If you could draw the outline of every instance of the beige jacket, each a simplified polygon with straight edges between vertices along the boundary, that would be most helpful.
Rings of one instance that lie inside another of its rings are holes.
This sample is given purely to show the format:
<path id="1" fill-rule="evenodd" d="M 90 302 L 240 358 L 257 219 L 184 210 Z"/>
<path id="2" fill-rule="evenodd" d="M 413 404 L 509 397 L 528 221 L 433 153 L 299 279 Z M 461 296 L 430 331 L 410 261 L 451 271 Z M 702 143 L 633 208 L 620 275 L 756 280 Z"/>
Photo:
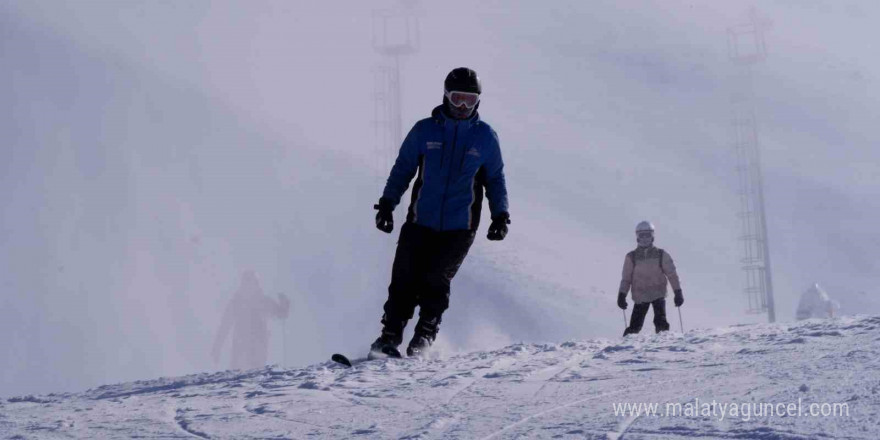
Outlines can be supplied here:
<path id="1" fill-rule="evenodd" d="M 665 297 L 667 293 L 667 279 L 675 291 L 681 289 L 680 282 L 672 257 L 661 249 L 652 246 L 648 248 L 638 248 L 628 253 L 624 262 L 619 292 L 628 293 L 632 288 L 632 299 L 636 304 L 650 302 Z"/>

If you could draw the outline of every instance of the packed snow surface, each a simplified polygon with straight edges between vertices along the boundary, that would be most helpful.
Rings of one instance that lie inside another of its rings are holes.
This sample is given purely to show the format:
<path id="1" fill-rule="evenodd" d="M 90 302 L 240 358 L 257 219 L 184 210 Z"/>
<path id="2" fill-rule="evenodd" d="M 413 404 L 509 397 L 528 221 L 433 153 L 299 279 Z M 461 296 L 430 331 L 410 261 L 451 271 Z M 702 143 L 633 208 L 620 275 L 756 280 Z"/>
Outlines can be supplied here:
<path id="1" fill-rule="evenodd" d="M 391 359 L 359 363 L 350 369 L 328 362 L 303 368 L 270 367 L 248 371 L 231 371 L 104 386 L 81 393 L 0 398 L 0 438 L 302 438 L 487 439 L 491 438 L 732 439 L 880 439 L 880 368 L 880 317 L 860 316 L 782 324 L 754 325 L 653 334 L 647 329 L 640 335 L 618 340 L 573 341 L 557 344 L 518 344 L 493 351 L 458 354 L 446 353 L 432 360 Z M 615 414 L 615 404 L 659 404 L 658 414 Z M 755 404 L 788 410 L 788 405 L 799 405 L 803 414 L 758 414 Z M 821 411 L 836 404 L 839 414 L 823 416 Z M 665 413 L 676 404 L 682 404 L 679 415 Z M 743 409 L 732 416 L 732 404 Z M 808 414 L 814 403 L 818 415 Z"/>

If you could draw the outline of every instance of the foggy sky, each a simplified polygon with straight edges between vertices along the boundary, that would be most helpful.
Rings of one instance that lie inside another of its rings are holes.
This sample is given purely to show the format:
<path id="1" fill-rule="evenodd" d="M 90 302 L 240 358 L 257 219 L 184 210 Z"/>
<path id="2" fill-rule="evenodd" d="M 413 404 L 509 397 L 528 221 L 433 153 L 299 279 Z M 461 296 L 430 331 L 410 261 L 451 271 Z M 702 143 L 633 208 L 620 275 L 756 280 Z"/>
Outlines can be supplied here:
<path id="1" fill-rule="evenodd" d="M 393 237 L 374 230 L 372 216 L 385 179 L 374 165 L 373 69 L 383 60 L 370 47 L 372 9 L 396 4 L 357 2 L 128 2 L 22 1 L 0 3 L 0 82 L 2 153 L 0 164 L 0 395 L 78 390 L 107 383 L 225 368 L 210 361 L 210 343 L 243 269 L 258 270 L 269 296 L 281 291 L 292 297 L 291 316 L 284 327 L 274 322 L 271 362 L 298 365 L 319 362 L 335 351 L 362 352 L 378 333 L 394 246 L 406 205 L 396 209 Z M 513 2 L 413 3 L 421 24 L 421 52 L 402 61 L 403 125 L 407 129 L 440 102 L 443 77 L 455 66 L 473 67 L 485 87 L 479 113 L 498 132 L 506 165 L 512 223 L 505 242 L 488 243 L 484 225 L 455 282 L 437 345 L 447 351 L 486 348 L 509 342 L 620 336 L 622 325 L 614 295 L 625 253 L 635 246 L 633 227 L 645 218 L 657 225 L 657 244 L 674 256 L 684 285 L 686 329 L 763 321 L 763 316 L 745 315 L 736 175 L 730 102 L 737 68 L 728 61 L 725 29 L 744 20 L 750 2 L 702 4 L 682 1 Z M 875 298 L 880 234 L 874 226 L 880 212 L 880 152 L 876 149 L 880 66 L 872 54 L 879 8 L 870 1 L 777 1 L 757 3 L 759 13 L 773 21 L 767 33 L 768 59 L 754 70 L 779 321 L 792 320 L 800 293 L 817 281 L 842 305 L 842 313 L 879 313 L 880 302 Z"/>

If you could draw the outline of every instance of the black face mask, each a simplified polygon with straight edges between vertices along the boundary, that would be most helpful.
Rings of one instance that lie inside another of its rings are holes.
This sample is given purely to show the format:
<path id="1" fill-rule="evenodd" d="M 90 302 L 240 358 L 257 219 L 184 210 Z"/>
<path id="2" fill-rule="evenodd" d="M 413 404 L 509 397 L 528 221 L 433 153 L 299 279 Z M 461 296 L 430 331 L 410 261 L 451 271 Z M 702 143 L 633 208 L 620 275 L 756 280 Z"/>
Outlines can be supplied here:
<path id="1" fill-rule="evenodd" d="M 653 234 L 641 234 L 637 235 L 637 242 L 639 247 L 643 247 L 644 248 L 649 247 L 653 245 L 654 239 Z"/>

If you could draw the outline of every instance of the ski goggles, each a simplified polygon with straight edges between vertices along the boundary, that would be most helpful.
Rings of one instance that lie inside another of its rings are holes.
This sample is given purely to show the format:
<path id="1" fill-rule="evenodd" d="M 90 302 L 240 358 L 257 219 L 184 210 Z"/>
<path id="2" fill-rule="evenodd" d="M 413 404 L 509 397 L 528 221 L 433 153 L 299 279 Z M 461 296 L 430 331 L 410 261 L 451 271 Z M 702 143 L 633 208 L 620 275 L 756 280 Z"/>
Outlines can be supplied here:
<path id="1" fill-rule="evenodd" d="M 638 232 L 637 234 L 637 238 L 647 239 L 648 238 L 653 238 L 653 232 L 647 231 L 643 231 L 645 232 Z"/>
<path id="2" fill-rule="evenodd" d="M 448 91 L 444 90 L 444 94 L 453 106 L 460 107 L 463 105 L 469 109 L 475 108 L 480 99 L 480 95 L 476 93 L 457 91 Z"/>

